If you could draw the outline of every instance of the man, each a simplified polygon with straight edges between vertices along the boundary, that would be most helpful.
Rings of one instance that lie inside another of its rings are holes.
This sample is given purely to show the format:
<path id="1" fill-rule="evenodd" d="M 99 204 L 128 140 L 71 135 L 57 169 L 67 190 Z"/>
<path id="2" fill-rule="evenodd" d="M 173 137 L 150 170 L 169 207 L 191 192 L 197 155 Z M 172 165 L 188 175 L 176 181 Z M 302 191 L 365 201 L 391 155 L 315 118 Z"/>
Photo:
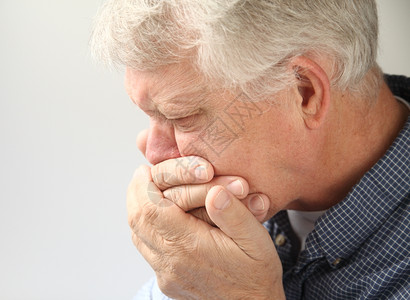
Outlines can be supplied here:
<path id="1" fill-rule="evenodd" d="M 157 279 L 139 294 L 141 298 L 161 298 L 198 299 L 409 299 L 409 173 L 409 80 L 402 77 L 386 77 L 390 87 L 385 83 L 376 62 L 378 25 L 375 1 L 370 0 L 354 1 L 327 0 L 219 1 L 108 1 L 98 18 L 92 38 L 92 47 L 96 56 L 106 61 L 126 66 L 126 89 L 133 102 L 150 116 L 150 128 L 139 135 L 136 143 L 152 166 L 141 166 L 135 173 L 128 190 L 127 203 L 134 244 L 155 270 Z"/>

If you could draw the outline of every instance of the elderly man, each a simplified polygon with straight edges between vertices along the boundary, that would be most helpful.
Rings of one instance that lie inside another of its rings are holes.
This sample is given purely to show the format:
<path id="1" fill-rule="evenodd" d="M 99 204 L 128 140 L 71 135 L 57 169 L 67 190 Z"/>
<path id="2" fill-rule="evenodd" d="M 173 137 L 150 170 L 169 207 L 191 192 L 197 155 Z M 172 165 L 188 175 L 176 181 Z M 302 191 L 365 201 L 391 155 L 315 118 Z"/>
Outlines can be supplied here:
<path id="1" fill-rule="evenodd" d="M 92 49 L 97 57 L 107 62 L 126 66 L 126 88 L 133 102 L 150 117 L 150 128 L 138 136 L 137 145 L 152 166 L 141 166 L 135 173 L 128 190 L 127 203 L 134 244 L 157 273 L 156 279 L 139 294 L 139 298 L 162 299 L 166 296 L 184 299 L 409 299 L 409 201 L 410 197 L 409 140 L 409 79 L 397 76 L 383 77 L 376 61 L 378 27 L 375 1 L 367 0 L 224 0 L 166 0 L 140 1 L 115 0 L 106 2 L 97 20 L 92 39 Z"/>

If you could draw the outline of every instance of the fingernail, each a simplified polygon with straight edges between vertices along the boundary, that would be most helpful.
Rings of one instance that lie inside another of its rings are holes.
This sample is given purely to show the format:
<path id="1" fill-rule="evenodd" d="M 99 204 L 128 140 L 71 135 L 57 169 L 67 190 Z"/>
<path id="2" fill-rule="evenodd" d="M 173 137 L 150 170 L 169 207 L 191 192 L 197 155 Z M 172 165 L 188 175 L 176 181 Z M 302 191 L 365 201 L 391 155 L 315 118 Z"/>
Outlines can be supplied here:
<path id="1" fill-rule="evenodd" d="M 230 203 L 230 198 L 226 191 L 225 191 L 222 189 L 218 194 L 215 199 L 214 202 L 214 207 L 219 210 L 222 210 L 226 208 Z"/>
<path id="2" fill-rule="evenodd" d="M 205 166 L 201 165 L 200 165 L 196 167 L 194 173 L 195 171 L 195 177 L 200 180 L 207 180 L 208 178 L 207 170 Z"/>
<path id="3" fill-rule="evenodd" d="M 249 202 L 250 208 L 251 210 L 256 211 L 264 211 L 265 207 L 264 201 L 262 197 L 258 195 L 257 195 L 250 199 L 250 204 Z"/>
<path id="4" fill-rule="evenodd" d="M 242 183 L 239 179 L 232 182 L 226 186 L 227 190 L 234 194 L 238 196 L 243 195 L 244 192 L 244 188 Z"/>

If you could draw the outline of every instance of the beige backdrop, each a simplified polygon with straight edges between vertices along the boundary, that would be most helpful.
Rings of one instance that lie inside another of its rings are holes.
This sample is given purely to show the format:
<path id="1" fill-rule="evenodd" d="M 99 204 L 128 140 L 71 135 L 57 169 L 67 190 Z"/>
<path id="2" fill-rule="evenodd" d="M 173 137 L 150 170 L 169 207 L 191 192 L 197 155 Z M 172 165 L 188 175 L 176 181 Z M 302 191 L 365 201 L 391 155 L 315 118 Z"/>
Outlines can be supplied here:
<path id="1" fill-rule="evenodd" d="M 123 90 L 122 74 L 109 73 L 91 63 L 87 53 L 87 45 L 91 20 L 102 1 L 58 0 L 1 0 L 0 5 L 0 262 L 0 300 L 42 300 L 131 299 L 135 292 L 153 273 L 132 245 L 126 219 L 125 192 L 128 181 L 135 167 L 145 161 L 137 151 L 134 142 L 138 131 L 147 126 L 147 120 L 131 103 Z M 381 32 L 381 48 L 380 63 L 386 72 L 410 75 L 410 43 L 408 29 L 410 25 L 410 0 L 380 0 Z"/>

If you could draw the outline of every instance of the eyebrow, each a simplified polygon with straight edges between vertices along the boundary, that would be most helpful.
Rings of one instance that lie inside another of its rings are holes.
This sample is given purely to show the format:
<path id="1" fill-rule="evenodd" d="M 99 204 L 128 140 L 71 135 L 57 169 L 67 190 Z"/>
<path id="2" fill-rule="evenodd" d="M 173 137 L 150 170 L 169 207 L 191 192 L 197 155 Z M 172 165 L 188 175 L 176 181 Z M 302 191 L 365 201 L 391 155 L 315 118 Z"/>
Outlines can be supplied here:
<path id="1" fill-rule="evenodd" d="M 168 98 L 157 97 L 155 100 L 151 99 L 155 105 L 156 108 L 161 114 L 171 118 L 176 118 L 186 116 L 195 112 L 199 111 L 208 100 L 207 97 L 208 94 L 205 89 L 199 90 L 198 88 L 198 92 L 191 91 L 187 93 L 172 97 Z"/>

